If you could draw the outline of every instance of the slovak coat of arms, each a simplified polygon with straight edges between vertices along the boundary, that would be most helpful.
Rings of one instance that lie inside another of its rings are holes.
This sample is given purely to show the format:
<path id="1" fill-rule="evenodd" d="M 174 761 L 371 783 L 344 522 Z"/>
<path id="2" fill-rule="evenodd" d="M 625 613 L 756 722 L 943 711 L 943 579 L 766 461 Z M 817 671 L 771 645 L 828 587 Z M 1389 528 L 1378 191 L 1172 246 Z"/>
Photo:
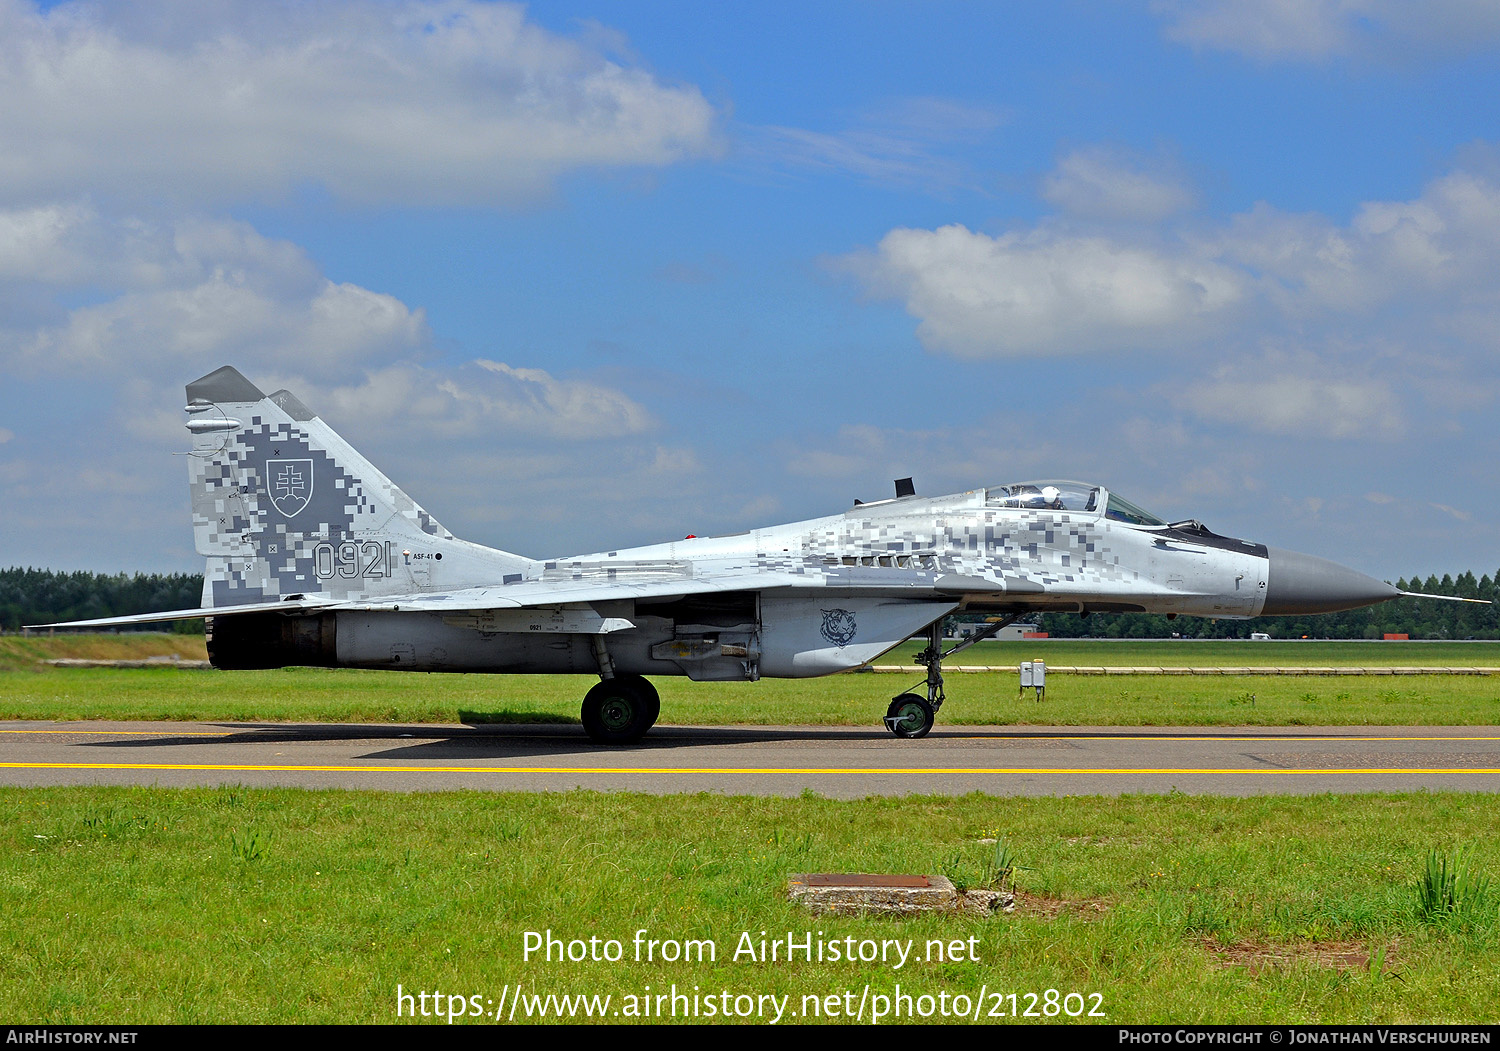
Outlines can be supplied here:
<path id="1" fill-rule="evenodd" d="M 277 511 L 286 517 L 293 517 L 308 506 L 313 490 L 313 460 L 307 458 L 267 461 L 267 491 L 270 501 Z"/>
<path id="2" fill-rule="evenodd" d="M 829 610 L 822 610 L 823 618 L 821 633 L 828 641 L 841 648 L 848 644 L 855 637 L 857 629 L 854 613 L 845 609 L 837 608 Z"/>

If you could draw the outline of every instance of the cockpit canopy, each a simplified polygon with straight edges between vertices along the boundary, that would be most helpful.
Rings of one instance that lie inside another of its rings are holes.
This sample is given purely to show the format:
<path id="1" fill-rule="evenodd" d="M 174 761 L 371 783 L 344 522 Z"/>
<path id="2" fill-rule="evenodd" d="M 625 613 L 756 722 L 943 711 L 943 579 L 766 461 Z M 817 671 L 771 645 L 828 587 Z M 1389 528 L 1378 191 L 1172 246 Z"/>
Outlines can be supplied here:
<path id="1" fill-rule="evenodd" d="M 1099 486 L 1073 481 L 1058 480 L 1027 482 L 991 487 L 986 490 L 986 507 L 1066 511 L 1091 514 L 1103 513 L 1107 519 L 1140 526 L 1157 527 L 1167 525 L 1164 521 Z"/>
<path id="2" fill-rule="evenodd" d="M 986 506 L 1001 508 L 1049 509 L 1097 513 L 1100 487 L 1071 481 L 1038 481 L 991 487 L 986 490 Z"/>

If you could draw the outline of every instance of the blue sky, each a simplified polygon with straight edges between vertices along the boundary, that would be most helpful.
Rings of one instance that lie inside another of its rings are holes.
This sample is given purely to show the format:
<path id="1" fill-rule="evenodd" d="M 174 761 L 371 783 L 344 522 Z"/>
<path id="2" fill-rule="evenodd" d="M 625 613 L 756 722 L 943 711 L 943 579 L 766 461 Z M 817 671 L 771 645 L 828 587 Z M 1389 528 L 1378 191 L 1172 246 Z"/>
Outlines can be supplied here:
<path id="1" fill-rule="evenodd" d="M 1380 577 L 1496 569 L 1500 282 L 1500 8 L 1488 0 L 1377 0 L 807 4 L 371 2 L 288 4 L 154 0 L 93 6 L 0 0 L 0 563 L 115 571 L 194 569 L 183 462 L 182 384 L 229 362 L 267 390 L 289 386 L 462 537 L 536 556 L 590 551 L 818 516 L 885 495 L 902 475 L 930 495 L 1039 476 L 1094 479 L 1168 518 L 1198 517 L 1216 530 L 1337 559 Z"/>

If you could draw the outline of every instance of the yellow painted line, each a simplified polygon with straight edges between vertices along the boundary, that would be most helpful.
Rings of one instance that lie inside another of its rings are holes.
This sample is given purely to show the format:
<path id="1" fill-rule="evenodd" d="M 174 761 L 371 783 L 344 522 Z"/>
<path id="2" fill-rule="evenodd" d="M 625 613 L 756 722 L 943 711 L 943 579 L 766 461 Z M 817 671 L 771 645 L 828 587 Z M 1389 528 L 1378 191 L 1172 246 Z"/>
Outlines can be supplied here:
<path id="1" fill-rule="evenodd" d="M 137 731 L 105 729 L 0 729 L 0 733 L 13 734 L 51 734 L 74 735 L 179 737 L 183 736 L 206 737 L 227 737 L 246 731 L 179 731 L 171 730 Z"/>
<path id="2" fill-rule="evenodd" d="M 1174 735 L 1162 735 L 1146 733 L 1028 735 L 1023 731 L 957 736 L 943 735 L 940 739 L 1014 743 L 1058 741 L 1225 741 L 1253 743 L 1280 742 L 1500 742 L 1500 734 L 1451 736 L 1440 735 L 1400 736 L 1378 735 L 1361 736 L 1332 734 L 1309 736 L 1280 735 L 1262 732 L 1236 734 L 1227 732 Z M 230 731 L 193 731 L 159 730 L 137 731 L 102 729 L 0 729 L 0 734 L 29 734 L 222 738 L 264 731 L 291 736 L 296 731 L 276 726 L 257 726 Z M 501 730 L 482 730 L 459 728 L 448 733 L 451 738 L 506 736 Z M 690 727 L 712 733 L 717 730 L 765 730 L 770 728 L 755 726 L 728 725 Z M 555 734 L 542 737 L 534 735 L 516 736 L 517 741 L 575 738 L 577 734 Z M 436 737 L 443 736 L 443 726 L 424 726 L 419 729 Z M 405 740 L 388 734 L 371 734 L 367 740 Z M 869 729 L 861 726 L 815 726 L 810 729 Z M 339 724 L 325 724 L 330 729 L 360 729 Z M 306 741 L 322 741 L 323 736 L 308 736 Z"/>
<path id="3" fill-rule="evenodd" d="M 1201 741 L 1259 743 L 1290 742 L 1313 742 L 1330 744 L 1342 742 L 1500 742 L 1500 735 L 1492 736 L 1350 736 L 1334 735 L 1312 736 L 1284 736 L 1268 734 L 1230 734 L 1173 735 L 1154 735 L 1146 734 L 1029 736 L 1017 735 L 977 735 L 953 739 L 1015 743 L 1055 741 Z"/>
<path id="4" fill-rule="evenodd" d="M 891 768 L 873 767 L 702 767 L 431 766 L 195 764 L 70 763 L 0 762 L 0 768 L 17 769 L 269 772 L 360 772 L 449 774 L 545 774 L 590 775 L 622 774 L 667 775 L 869 774 L 910 775 L 957 774 L 1146 775 L 1292 775 L 1299 774 L 1352 775 L 1417 773 L 1500 775 L 1500 768 L 1389 767 L 1385 768 L 1190 768 L 946 767 Z"/>
<path id="5" fill-rule="evenodd" d="M 1447 666 L 1363 665 L 1303 666 L 1185 666 L 1175 665 L 1153 666 L 1073 666 L 1048 664 L 1047 673 L 1081 677 L 1178 675 L 1186 677 L 1335 677 L 1387 676 L 1400 677 L 1437 676 L 1492 676 L 1500 674 L 1500 667 L 1451 665 Z M 945 672 L 970 673 L 1018 674 L 1018 665 L 998 666 L 945 666 Z M 871 665 L 866 668 L 875 673 L 911 673 L 914 666 L 896 665 Z"/>

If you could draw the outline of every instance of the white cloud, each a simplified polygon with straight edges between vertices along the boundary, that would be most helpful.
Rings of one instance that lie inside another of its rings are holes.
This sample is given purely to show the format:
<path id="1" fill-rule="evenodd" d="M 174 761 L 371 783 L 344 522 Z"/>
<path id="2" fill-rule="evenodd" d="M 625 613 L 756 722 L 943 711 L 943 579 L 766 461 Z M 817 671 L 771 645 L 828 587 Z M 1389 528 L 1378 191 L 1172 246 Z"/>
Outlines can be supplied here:
<path id="1" fill-rule="evenodd" d="M 612 438 L 643 433 L 655 425 L 648 411 L 623 393 L 604 385 L 490 361 L 434 368 L 416 363 L 434 354 L 424 312 L 390 295 L 327 279 L 296 245 L 263 237 L 244 222 L 195 219 L 166 224 L 102 218 L 86 206 L 72 205 L 0 213 L 0 297 L 11 298 L 22 286 L 42 286 L 62 320 L 29 326 L 13 316 L 0 325 L 0 370 L 23 376 L 62 372 L 82 378 L 106 378 L 121 391 L 127 426 L 134 436 L 171 444 L 180 436 L 180 420 L 161 406 L 164 389 L 232 361 L 261 385 L 273 378 L 340 418 L 374 421 L 382 430 L 420 424 L 428 434 L 449 437 L 500 433 L 561 439 Z M 45 281 L 27 282 L 5 263 L 31 250 L 51 261 Z M 104 291 L 102 300 L 69 309 L 60 304 L 84 288 Z"/>
<path id="2" fill-rule="evenodd" d="M 909 98 L 887 109 L 865 115 L 850 127 L 830 132 L 793 127 L 769 126 L 748 129 L 747 146 L 748 153 L 780 168 L 853 175 L 876 184 L 901 187 L 918 186 L 942 191 L 980 181 L 967 164 L 951 155 L 954 150 L 984 138 L 1005 121 L 1004 113 L 940 98 Z"/>
<path id="3" fill-rule="evenodd" d="M 1323 308 L 1352 310 L 1397 297 L 1462 297 L 1467 303 L 1475 292 L 1493 294 L 1492 268 L 1500 258 L 1500 185 L 1473 173 L 1457 171 L 1432 181 L 1416 200 L 1365 202 L 1347 227 L 1339 227 L 1322 216 L 1286 214 L 1263 204 L 1233 220 L 1219 242 L 1224 256 L 1276 281 L 1285 306 L 1300 310 Z"/>
<path id="4" fill-rule="evenodd" d="M 1444 504 L 1438 503 L 1432 503 L 1430 506 L 1445 513 L 1462 522 L 1468 522 L 1473 521 L 1474 517 L 1472 513 Z"/>
<path id="5" fill-rule="evenodd" d="M 785 477 L 808 479 L 817 495 L 816 513 L 827 513 L 830 497 L 876 501 L 894 496 L 893 480 L 912 476 L 919 496 L 936 496 L 981 486 L 1038 477 L 1091 477 L 1093 470 L 1078 468 L 1078 455 L 1091 459 L 1094 453 L 1071 442 L 1053 443 L 1036 433 L 1048 422 L 1044 413 L 1031 413 L 1025 406 L 1003 417 L 970 424 L 921 429 L 845 423 L 832 433 L 811 432 L 778 444 Z"/>
<path id="6" fill-rule="evenodd" d="M 369 372 L 358 383 L 293 391 L 327 420 L 361 420 L 374 429 L 399 433 L 419 432 L 431 439 L 447 440 L 502 435 L 513 437 L 579 440 L 634 436 L 655 428 L 655 421 L 648 411 L 621 391 L 583 380 L 558 378 L 541 369 L 516 367 L 481 359 L 455 368 L 438 369 L 402 362 Z"/>
<path id="7" fill-rule="evenodd" d="M 902 299 L 909 313 L 920 319 L 918 333 L 926 346 L 969 356 L 1084 353 L 1109 348 L 1147 346 L 1202 330 L 1201 321 L 1229 311 L 1245 294 L 1243 275 L 1195 251 L 1178 246 L 1165 250 L 1099 235 L 1076 235 L 1045 227 L 992 237 L 955 224 L 934 230 L 895 229 L 885 236 L 874 253 L 847 257 L 846 264 L 876 294 Z"/>
<path id="8" fill-rule="evenodd" d="M 861 476 L 888 459 L 891 443 L 888 439 L 888 432 L 868 424 L 848 424 L 840 427 L 835 438 L 822 446 L 802 446 L 791 451 L 788 457 L 787 469 L 794 474 L 818 478 L 848 478 Z"/>
<path id="9" fill-rule="evenodd" d="M 1348 0 L 1162 0 L 1157 0 L 1153 8 L 1171 19 L 1165 34 L 1171 39 L 1191 45 L 1230 50 L 1261 58 L 1278 57 L 1320 58 L 1352 48 L 1356 33 L 1355 8 Z"/>
<path id="10" fill-rule="evenodd" d="M 43 10 L 26 0 L 0 0 L 0 199 L 36 201 L 96 192 L 125 200 L 173 195 L 200 202 L 279 194 L 302 183 L 319 183 L 346 200 L 369 203 L 507 203 L 545 193 L 558 175 L 582 168 L 667 164 L 715 150 L 715 113 L 694 86 L 673 86 L 527 21 L 523 6 L 474 0 L 333 0 L 317 4 L 144 2 L 104 7 L 70 2 Z"/>
<path id="11" fill-rule="evenodd" d="M 428 336 L 423 311 L 411 309 L 393 297 L 323 277 L 296 245 L 264 238 L 246 224 L 224 220 L 190 220 L 155 225 L 132 219 L 109 221 L 83 206 L 69 205 L 0 213 L 0 290 L 29 284 L 46 286 L 58 302 L 82 287 L 101 289 L 111 298 L 66 310 L 64 320 L 27 329 L 12 321 L 0 334 L 8 364 L 26 371 L 85 368 L 110 372 L 188 368 L 246 359 L 297 367 L 308 375 L 331 375 L 372 359 L 387 360 L 427 344 Z M 28 281 L 7 263 L 30 250 L 50 262 Z"/>
<path id="12" fill-rule="evenodd" d="M 1154 0 L 1152 10 L 1167 18 L 1166 36 L 1192 46 L 1232 51 L 1263 60 L 1284 59 L 1321 60 L 1350 54 L 1409 61 L 1411 57 L 1467 53 L 1500 44 L 1500 8 L 1491 0 L 1425 0 L 1419 4 L 1406 0 Z"/>
<path id="13" fill-rule="evenodd" d="M 703 465 L 694 449 L 683 447 L 671 447 L 658 445 L 655 449 L 655 455 L 649 469 L 650 473 L 668 476 L 678 476 L 698 474 L 703 470 Z"/>
<path id="14" fill-rule="evenodd" d="M 363 358 L 414 349 L 426 341 L 425 321 L 421 311 L 411 311 L 394 298 L 346 284 L 324 283 L 313 296 L 291 301 L 275 298 L 235 275 L 219 273 L 192 287 L 128 294 L 105 304 L 73 310 L 66 325 L 41 331 L 20 352 L 34 363 L 45 361 L 48 367 L 87 365 L 114 371 L 125 368 L 172 368 L 174 361 L 205 363 L 215 360 L 254 360 L 299 366 L 314 374 L 337 373 Z"/>
<path id="15" fill-rule="evenodd" d="M 873 295 L 899 300 L 919 322 L 918 333 L 928 347 L 966 356 L 1085 353 L 1102 350 L 1201 345 L 1205 340 L 1243 339 L 1247 320 L 1266 327 L 1317 325 L 1346 342 L 1384 338 L 1398 330 L 1415 347 L 1443 334 L 1472 354 L 1485 342 L 1468 338 L 1500 325 L 1500 296 L 1492 278 L 1500 264 L 1500 184 L 1471 172 L 1457 171 L 1431 182 L 1414 201 L 1367 201 L 1345 226 L 1322 216 L 1286 213 L 1263 203 L 1216 228 L 1178 223 L 1156 231 L 1053 220 L 994 236 L 951 225 L 932 230 L 892 229 L 873 251 L 847 255 L 841 262 Z"/>
<path id="16" fill-rule="evenodd" d="M 264 238 L 246 223 L 186 216 L 165 223 L 101 215 L 97 209 L 81 200 L 10 209 L 0 209 L 0 282 L 25 282 L 44 288 L 73 288 L 84 285 L 148 288 L 197 280 L 219 267 L 260 274 L 260 281 L 274 277 L 278 287 L 307 286 L 321 279 L 301 249 L 289 242 Z"/>
<path id="17" fill-rule="evenodd" d="M 1266 434 L 1342 439 L 1365 437 L 1390 438 L 1401 434 L 1404 424 L 1398 399 L 1385 383 L 1374 380 L 1323 377 L 1280 372 L 1264 366 L 1249 370 L 1222 370 L 1213 378 L 1189 384 L 1168 394 L 1172 403 L 1208 422 L 1239 424 Z"/>
<path id="18" fill-rule="evenodd" d="M 1161 159 L 1146 158 L 1123 150 L 1097 146 L 1077 150 L 1062 158 L 1054 171 L 1042 183 L 1042 197 L 1067 213 L 1085 217 L 1152 222 L 1191 208 L 1196 200 L 1193 190 L 1175 166 Z"/>
<path id="19" fill-rule="evenodd" d="M 0 280 L 26 279 L 46 283 L 74 281 L 92 266 L 96 253 L 79 251 L 83 246 L 76 243 L 75 231 L 88 218 L 89 210 L 80 205 L 51 204 L 40 207 L 0 211 Z"/>

